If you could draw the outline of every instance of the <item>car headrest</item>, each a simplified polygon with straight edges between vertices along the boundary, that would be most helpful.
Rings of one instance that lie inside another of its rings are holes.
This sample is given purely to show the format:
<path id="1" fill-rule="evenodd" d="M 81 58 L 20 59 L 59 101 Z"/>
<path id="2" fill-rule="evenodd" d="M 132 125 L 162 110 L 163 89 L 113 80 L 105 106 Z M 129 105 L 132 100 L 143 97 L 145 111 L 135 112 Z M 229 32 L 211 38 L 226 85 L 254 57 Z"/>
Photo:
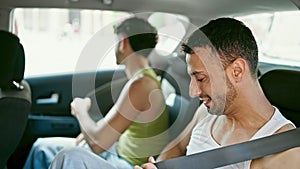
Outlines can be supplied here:
<path id="1" fill-rule="evenodd" d="M 275 69 L 277 70 L 272 70 L 262 75 L 259 80 L 263 90 L 267 98 L 268 98 L 272 105 L 276 106 L 286 118 L 292 121 L 296 126 L 300 126 L 300 106 L 299 102 L 300 88 L 300 71 L 288 70 L 281 70 Z"/>
<path id="2" fill-rule="evenodd" d="M 181 56 L 170 58 L 169 63 L 169 65 L 164 74 L 164 79 L 166 79 L 174 88 L 176 93 L 186 98 L 190 99 L 189 92 L 189 87 L 190 77 L 187 72 L 187 66 L 183 55 Z"/>
<path id="3" fill-rule="evenodd" d="M 19 39 L 17 36 L 11 33 L 6 31 L 0 30 L 0 39 L 1 43 L 0 50 L 0 87 L 2 90 L 9 89 L 15 89 L 22 88 L 22 86 L 20 86 L 20 82 L 21 82 L 24 76 L 25 63 L 25 59 L 24 50 L 22 44 L 20 44 Z"/>
<path id="4" fill-rule="evenodd" d="M 168 65 L 168 58 L 171 56 L 162 56 L 158 54 L 154 49 L 149 56 L 148 57 L 148 58 L 150 65 L 156 73 L 157 75 L 162 76 L 163 73 L 166 69 Z"/>
<path id="5" fill-rule="evenodd" d="M 184 77 L 188 76 L 187 71 L 187 67 L 185 59 L 185 55 L 180 55 L 176 57 L 170 58 L 169 63 L 170 67 L 173 68 L 174 73 L 178 74 L 179 76 Z"/>
<path id="6" fill-rule="evenodd" d="M 300 111 L 299 97 L 300 93 L 300 71 L 276 69 L 277 70 L 272 70 L 262 75 L 260 79 L 259 80 L 263 90 L 266 96 L 270 101 L 270 102 L 276 106 L 280 106 L 280 107 L 288 109 L 292 111 Z"/>

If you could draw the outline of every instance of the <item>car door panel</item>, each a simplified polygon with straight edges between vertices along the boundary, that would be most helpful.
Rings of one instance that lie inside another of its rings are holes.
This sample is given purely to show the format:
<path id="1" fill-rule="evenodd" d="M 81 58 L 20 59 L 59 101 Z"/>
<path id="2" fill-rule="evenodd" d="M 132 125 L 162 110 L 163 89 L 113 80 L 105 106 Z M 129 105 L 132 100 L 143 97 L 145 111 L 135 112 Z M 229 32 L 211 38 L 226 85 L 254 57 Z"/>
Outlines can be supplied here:
<path id="1" fill-rule="evenodd" d="M 74 96 L 75 97 L 85 97 L 88 93 L 93 92 L 95 88 L 99 89 L 103 86 L 101 90 L 106 92 L 97 91 L 97 98 L 99 98 L 98 105 L 101 105 L 101 111 L 104 115 L 110 108 L 113 104 L 112 93 L 110 90 L 112 78 L 115 82 L 119 78 L 124 78 L 125 75 L 122 70 L 117 71 L 113 70 L 107 70 L 105 71 L 92 72 L 75 74 L 67 74 L 55 76 L 37 77 L 27 79 L 32 91 L 32 108 L 31 113 L 29 116 L 29 128 L 32 133 L 43 136 L 56 135 L 73 135 L 79 132 L 79 127 L 75 118 L 70 113 L 70 104 Z M 90 85 L 92 77 L 95 84 Z M 123 86 L 121 85 L 119 89 Z"/>
<path id="2" fill-rule="evenodd" d="M 94 120 L 98 119 L 104 116 L 112 106 L 115 99 L 112 97 L 117 97 L 127 80 L 124 70 L 120 69 L 121 70 L 107 70 L 103 71 L 72 74 L 56 75 L 50 76 L 26 78 L 31 87 L 32 93 L 32 105 L 31 112 L 29 115 L 26 129 L 22 139 L 17 149 L 10 158 L 8 164 L 9 168 L 22 168 L 33 142 L 40 137 L 76 137 L 80 132 L 80 128 L 77 119 L 70 114 L 70 103 L 74 97 L 83 97 L 88 96 L 92 98 L 92 106 L 95 111 L 98 107 L 99 111 L 90 114 Z M 92 77 L 94 85 L 89 84 Z M 74 80 L 75 78 L 77 87 L 74 86 Z M 19 161 L 19 163 L 15 163 L 15 161 Z M 112 92 L 112 85 L 114 92 Z M 113 93 L 116 96 L 112 96 Z"/>

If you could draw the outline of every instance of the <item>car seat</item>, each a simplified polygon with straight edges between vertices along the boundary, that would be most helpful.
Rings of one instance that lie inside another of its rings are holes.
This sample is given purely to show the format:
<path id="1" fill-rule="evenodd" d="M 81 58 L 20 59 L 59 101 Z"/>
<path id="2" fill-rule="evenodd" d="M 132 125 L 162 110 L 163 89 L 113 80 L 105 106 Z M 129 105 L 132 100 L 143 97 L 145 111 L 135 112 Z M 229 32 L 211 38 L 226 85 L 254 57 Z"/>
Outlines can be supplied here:
<path id="1" fill-rule="evenodd" d="M 25 64 L 25 59 L 23 47 L 19 42 L 19 38 L 13 34 L 6 31 L 0 30 L 0 39 L 1 43 L 0 50 L 0 117 L 0 126 L 1 130 L 0 133 L 1 137 L 0 152 L 0 169 L 5 168 L 7 160 L 17 147 L 22 137 L 27 121 L 27 116 L 30 110 L 31 104 L 31 93 L 30 88 L 27 82 L 23 79 Z"/>
<path id="2" fill-rule="evenodd" d="M 200 104 L 200 100 L 197 98 L 191 98 L 189 95 L 189 88 L 190 78 L 187 72 L 187 66 L 185 60 L 185 55 L 180 55 L 178 56 L 169 58 L 169 62 L 162 75 L 162 90 L 164 94 L 166 100 L 166 104 L 169 112 L 169 128 L 170 140 L 172 140 L 178 136 L 181 132 L 188 124 L 192 119 L 196 110 Z"/>
<path id="3" fill-rule="evenodd" d="M 300 126 L 300 105 L 299 101 L 300 101 L 299 97 L 300 93 L 300 71 L 292 70 L 276 69 L 265 73 L 260 77 L 259 81 L 266 96 L 273 105 L 277 107 L 286 118 L 290 120 L 298 127 Z"/>

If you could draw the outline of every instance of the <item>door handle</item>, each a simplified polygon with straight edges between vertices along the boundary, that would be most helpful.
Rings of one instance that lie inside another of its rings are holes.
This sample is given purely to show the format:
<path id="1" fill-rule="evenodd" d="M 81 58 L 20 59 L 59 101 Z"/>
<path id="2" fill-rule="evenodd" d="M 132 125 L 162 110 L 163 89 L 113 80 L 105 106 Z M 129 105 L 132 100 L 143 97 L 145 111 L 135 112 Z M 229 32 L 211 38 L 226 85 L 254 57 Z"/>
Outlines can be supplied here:
<path id="1" fill-rule="evenodd" d="M 59 94 L 57 93 L 52 93 L 50 97 L 48 98 L 42 98 L 36 99 L 36 104 L 58 104 L 59 98 Z"/>

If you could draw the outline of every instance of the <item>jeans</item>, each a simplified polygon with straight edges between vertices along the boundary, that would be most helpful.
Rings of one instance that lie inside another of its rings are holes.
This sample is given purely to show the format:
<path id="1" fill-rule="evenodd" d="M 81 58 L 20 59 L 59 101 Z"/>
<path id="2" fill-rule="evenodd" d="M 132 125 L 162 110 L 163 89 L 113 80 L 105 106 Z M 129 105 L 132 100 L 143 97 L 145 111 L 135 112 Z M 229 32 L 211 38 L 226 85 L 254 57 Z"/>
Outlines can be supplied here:
<path id="1" fill-rule="evenodd" d="M 51 167 L 53 169 L 58 168 L 62 169 L 63 168 L 77 168 L 84 167 L 78 164 L 78 159 L 84 159 L 83 162 L 88 162 L 88 166 L 94 166 L 88 168 L 103 168 L 101 165 L 105 166 L 112 165 L 111 169 L 112 168 L 121 169 L 132 169 L 134 165 L 130 163 L 118 155 L 116 148 L 117 142 L 108 150 L 98 155 L 94 154 L 90 148 L 87 144 L 83 145 L 76 146 L 75 142 L 75 138 L 53 137 L 47 138 L 39 138 L 33 145 L 23 168 L 24 169 L 48 169 L 50 165 L 54 158 L 56 158 L 56 165 Z M 59 163 L 59 158 L 63 158 L 63 163 Z M 86 168 L 86 164 L 81 164 L 85 165 Z M 75 165 L 72 167 L 70 166 Z M 55 156 L 58 155 L 58 157 Z"/>

